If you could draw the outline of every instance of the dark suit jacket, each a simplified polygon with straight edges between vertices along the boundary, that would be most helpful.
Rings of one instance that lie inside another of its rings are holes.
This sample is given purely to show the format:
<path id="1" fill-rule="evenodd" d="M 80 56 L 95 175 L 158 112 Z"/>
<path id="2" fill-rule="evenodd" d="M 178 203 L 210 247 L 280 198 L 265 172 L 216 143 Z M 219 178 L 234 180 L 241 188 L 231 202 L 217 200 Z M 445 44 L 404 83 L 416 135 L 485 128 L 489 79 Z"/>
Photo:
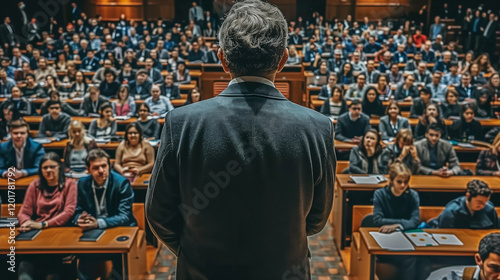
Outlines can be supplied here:
<path id="1" fill-rule="evenodd" d="M 130 184 L 129 180 L 114 171 L 110 171 L 108 179 L 108 184 L 106 188 L 106 207 L 108 214 L 107 218 L 103 218 L 107 225 L 107 228 L 122 226 L 136 226 L 137 223 L 132 210 L 132 206 L 134 199 L 134 193 Z M 74 216 L 73 223 L 77 225 L 77 220 L 80 215 L 84 211 L 97 218 L 97 209 L 94 194 L 92 187 L 93 178 L 91 175 L 78 180 L 78 201 Z"/>
<path id="2" fill-rule="evenodd" d="M 135 95 L 140 95 L 141 100 L 142 99 L 145 99 L 151 96 L 151 92 L 152 84 L 149 80 L 144 81 L 144 82 L 140 91 L 137 90 L 137 81 L 135 80 L 129 83 L 130 92 L 130 96 L 135 97 Z"/>
<path id="3" fill-rule="evenodd" d="M 459 95 L 459 101 L 461 102 L 465 100 L 465 99 L 470 97 L 468 96 L 467 92 L 467 88 L 463 87 L 463 85 L 459 85 L 461 86 L 456 86 L 455 88 Z M 473 85 L 470 85 L 470 93 L 471 91 L 470 98 L 472 99 L 474 99 L 476 95 L 476 93 L 477 87 Z"/>
<path id="4" fill-rule="evenodd" d="M 37 143 L 30 138 L 28 138 L 24 150 L 24 155 L 23 159 L 24 167 L 22 170 L 26 170 L 29 176 L 34 175 L 38 173 L 39 166 L 41 158 L 45 155 L 45 150 L 41 144 Z M 17 167 L 17 163 L 16 156 L 12 140 L 8 141 L 0 144 L 0 177 L 9 167 L 13 166 Z"/>
<path id="5" fill-rule="evenodd" d="M 332 204 L 336 160 L 334 152 L 333 126 L 331 121 L 317 112 L 292 103 L 274 88 L 263 84 L 246 82 L 232 85 L 216 97 L 176 109 L 167 114 L 161 138 L 161 144 L 146 197 L 146 216 L 153 231 L 178 257 L 177 279 L 280 279 L 296 275 L 298 268 L 302 279 L 309 279 L 307 235 L 318 233 L 325 226 Z"/>
<path id="6" fill-rule="evenodd" d="M 448 164 L 448 169 L 453 171 L 454 175 L 458 175 L 461 171 L 460 164 L 452 145 L 447 140 L 439 139 L 437 146 L 437 155 L 436 159 L 438 168 L 440 168 Z M 421 161 L 421 165 L 420 169 L 419 174 L 426 175 L 430 175 L 434 170 L 429 167 L 430 163 L 430 157 L 428 144 L 428 140 L 425 138 L 415 142 L 415 146 L 417 149 L 418 156 Z"/>
<path id="7" fill-rule="evenodd" d="M 402 101 L 407 97 L 406 94 L 404 87 L 404 84 L 402 84 L 397 87 L 394 98 L 398 101 Z M 417 87 L 413 85 L 409 88 L 408 92 L 408 96 L 411 96 L 413 99 L 419 97 L 419 92 Z"/>
<path id="8" fill-rule="evenodd" d="M 9 31 L 9 30 L 5 24 L 1 24 L 3 25 L 0 25 L 0 43 L 2 43 L 2 45 L 6 43 L 10 45 L 9 46 L 11 45 L 12 41 L 15 41 L 15 36 L 12 35 Z M 14 34 L 15 30 L 14 28 L 11 24 L 10 26 Z"/>

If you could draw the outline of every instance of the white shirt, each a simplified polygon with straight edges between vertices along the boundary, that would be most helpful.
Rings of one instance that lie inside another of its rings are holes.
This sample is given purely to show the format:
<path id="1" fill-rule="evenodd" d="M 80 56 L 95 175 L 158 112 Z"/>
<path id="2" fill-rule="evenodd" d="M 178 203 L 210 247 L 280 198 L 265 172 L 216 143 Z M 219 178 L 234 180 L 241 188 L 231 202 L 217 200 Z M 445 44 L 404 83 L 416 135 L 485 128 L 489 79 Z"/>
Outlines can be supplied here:
<path id="1" fill-rule="evenodd" d="M 109 175 L 108 177 L 102 186 L 97 186 L 95 180 L 93 180 L 92 185 L 97 212 L 97 217 L 95 217 L 97 220 L 99 228 L 106 228 L 107 224 L 103 218 L 108 216 L 106 202 L 106 192 L 109 179 Z M 103 191 L 102 197 L 97 197 L 96 193 L 96 189 L 101 189 L 104 188 L 104 193 Z"/>
<path id="2" fill-rule="evenodd" d="M 275 88 L 275 87 L 274 83 L 270 80 L 266 78 L 255 76 L 241 76 L 235 78 L 230 81 L 229 86 L 233 84 L 241 83 L 246 82 L 252 82 L 261 83 Z"/>
<path id="3" fill-rule="evenodd" d="M 15 151 L 16 155 L 17 170 L 18 169 L 24 169 L 24 163 L 23 159 L 24 155 L 24 150 L 26 145 L 26 141 L 20 149 L 18 149 L 13 142 L 13 147 Z"/>

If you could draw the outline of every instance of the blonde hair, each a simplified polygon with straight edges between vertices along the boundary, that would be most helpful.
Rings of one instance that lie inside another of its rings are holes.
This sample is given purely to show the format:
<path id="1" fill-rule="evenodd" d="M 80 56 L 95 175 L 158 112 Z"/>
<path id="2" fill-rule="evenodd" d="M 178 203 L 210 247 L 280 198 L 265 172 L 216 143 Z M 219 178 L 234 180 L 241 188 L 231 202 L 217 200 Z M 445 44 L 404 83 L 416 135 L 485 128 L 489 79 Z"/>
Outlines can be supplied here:
<path id="1" fill-rule="evenodd" d="M 494 139 L 493 142 L 491 146 L 493 154 L 498 155 L 498 148 L 500 145 L 500 132 L 499 132 Z"/>
<path id="2" fill-rule="evenodd" d="M 74 146 L 80 146 L 86 144 L 88 144 L 90 142 L 88 138 L 87 140 L 86 134 L 85 127 L 83 123 L 81 121 L 77 120 L 73 120 L 72 122 L 71 120 L 69 127 L 68 126 L 69 143 Z M 74 128 L 79 129 L 77 128 L 81 129 L 81 132 L 82 136 L 79 142 L 77 144 L 75 141 L 72 134 L 72 129 L 76 129 Z"/>
<path id="3" fill-rule="evenodd" d="M 392 181 L 399 175 L 405 176 L 409 180 L 412 174 L 410 170 L 406 165 L 406 164 L 398 162 L 394 162 L 396 163 L 391 164 L 389 168 L 389 172 L 388 173 L 391 181 Z"/>

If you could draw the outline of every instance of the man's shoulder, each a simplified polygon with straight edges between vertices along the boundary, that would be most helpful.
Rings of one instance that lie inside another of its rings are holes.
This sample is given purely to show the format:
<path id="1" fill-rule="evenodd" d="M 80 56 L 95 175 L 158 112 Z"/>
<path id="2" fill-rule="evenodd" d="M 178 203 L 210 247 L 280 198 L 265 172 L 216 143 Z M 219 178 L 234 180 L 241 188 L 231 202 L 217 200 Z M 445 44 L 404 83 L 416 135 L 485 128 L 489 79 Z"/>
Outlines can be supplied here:
<path id="1" fill-rule="evenodd" d="M 0 151 L 3 152 L 7 151 L 12 150 L 13 144 L 12 145 L 12 140 L 8 140 L 10 141 L 5 141 L 7 142 L 0 143 Z M 1 153 L 0 154 L 4 156 L 6 155 L 2 153 Z"/>
<path id="2" fill-rule="evenodd" d="M 465 196 L 461 196 L 450 201 L 446 204 L 444 211 L 453 214 L 462 209 L 465 205 Z"/>
<path id="3" fill-rule="evenodd" d="M 413 144 L 417 147 L 420 147 L 425 145 L 427 143 L 427 139 L 425 138 L 415 141 L 415 144 Z"/>

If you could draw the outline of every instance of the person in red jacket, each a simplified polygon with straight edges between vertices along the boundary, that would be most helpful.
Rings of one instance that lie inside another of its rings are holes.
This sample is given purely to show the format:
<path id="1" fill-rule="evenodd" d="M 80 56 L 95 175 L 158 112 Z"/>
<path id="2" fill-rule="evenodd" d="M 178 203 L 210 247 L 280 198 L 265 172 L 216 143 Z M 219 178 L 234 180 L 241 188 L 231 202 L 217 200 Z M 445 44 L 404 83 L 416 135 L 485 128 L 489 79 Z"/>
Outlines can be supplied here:
<path id="1" fill-rule="evenodd" d="M 417 29 L 415 34 L 413 36 L 414 43 L 417 49 L 421 48 L 423 44 L 427 41 L 427 36 L 423 34 L 422 34 L 421 30 Z"/>

